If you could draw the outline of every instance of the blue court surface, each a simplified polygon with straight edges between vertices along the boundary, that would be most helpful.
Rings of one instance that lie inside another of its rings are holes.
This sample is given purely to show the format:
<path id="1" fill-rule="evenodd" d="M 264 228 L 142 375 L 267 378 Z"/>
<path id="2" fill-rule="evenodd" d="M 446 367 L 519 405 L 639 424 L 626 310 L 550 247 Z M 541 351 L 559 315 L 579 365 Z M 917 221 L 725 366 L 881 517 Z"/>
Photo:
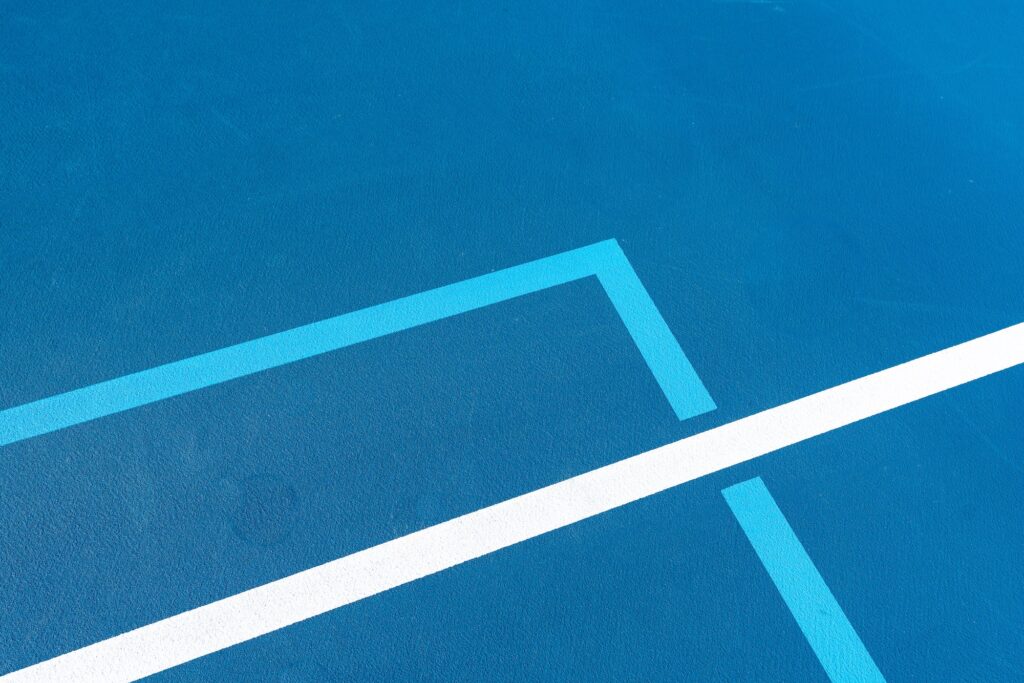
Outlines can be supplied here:
<path id="1" fill-rule="evenodd" d="M 1024 671 L 1024 6 L 1014 3 L 740 0 L 620 3 L 222 3 L 0 2 L 0 673 L 5 681 L 496 681 L 1022 681 Z"/>

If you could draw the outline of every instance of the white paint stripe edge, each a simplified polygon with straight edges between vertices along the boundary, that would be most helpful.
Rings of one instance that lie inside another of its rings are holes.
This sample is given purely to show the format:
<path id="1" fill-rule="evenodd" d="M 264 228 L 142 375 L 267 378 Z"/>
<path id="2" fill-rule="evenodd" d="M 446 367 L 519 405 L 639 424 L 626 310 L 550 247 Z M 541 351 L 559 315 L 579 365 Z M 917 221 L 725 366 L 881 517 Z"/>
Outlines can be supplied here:
<path id="1" fill-rule="evenodd" d="M 0 678 L 5 683 L 28 681 L 132 681 L 271 632 L 712 473 L 948 389 L 1024 363 L 1024 327 L 1022 323 L 779 406 L 485 508 L 36 664 Z"/>

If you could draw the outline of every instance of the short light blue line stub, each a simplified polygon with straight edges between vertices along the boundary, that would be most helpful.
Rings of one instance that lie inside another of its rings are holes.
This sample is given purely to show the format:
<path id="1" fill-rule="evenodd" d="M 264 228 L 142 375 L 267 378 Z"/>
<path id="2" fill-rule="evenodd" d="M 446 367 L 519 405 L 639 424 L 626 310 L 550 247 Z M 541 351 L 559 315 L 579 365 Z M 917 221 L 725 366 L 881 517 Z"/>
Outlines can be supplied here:
<path id="1" fill-rule="evenodd" d="M 884 678 L 863 643 L 760 477 L 727 488 L 721 492 L 761 561 L 829 677 L 833 683 L 884 683 Z"/>
<path id="2" fill-rule="evenodd" d="M 713 400 L 615 240 L 601 242 L 235 345 L 202 354 L 0 411 L 0 447 L 308 358 L 587 277 L 597 276 L 678 418 L 683 420 L 715 409 Z"/>

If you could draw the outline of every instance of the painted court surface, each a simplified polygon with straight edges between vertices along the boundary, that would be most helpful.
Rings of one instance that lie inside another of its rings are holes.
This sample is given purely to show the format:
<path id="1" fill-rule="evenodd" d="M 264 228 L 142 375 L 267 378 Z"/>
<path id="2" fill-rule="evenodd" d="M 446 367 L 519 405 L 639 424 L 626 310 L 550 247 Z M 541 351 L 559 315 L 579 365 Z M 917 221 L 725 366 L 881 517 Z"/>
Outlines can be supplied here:
<path id="1" fill-rule="evenodd" d="M 0 3 L 0 445 L 0 674 L 26 669 L 19 680 L 130 679 L 159 669 L 152 680 L 712 680 L 716 681 L 1019 680 L 1024 676 L 1024 420 L 1024 200 L 1024 9 L 960 3 L 778 2 L 415 4 Z M 77 657 L 56 657 L 119 636 Z"/>

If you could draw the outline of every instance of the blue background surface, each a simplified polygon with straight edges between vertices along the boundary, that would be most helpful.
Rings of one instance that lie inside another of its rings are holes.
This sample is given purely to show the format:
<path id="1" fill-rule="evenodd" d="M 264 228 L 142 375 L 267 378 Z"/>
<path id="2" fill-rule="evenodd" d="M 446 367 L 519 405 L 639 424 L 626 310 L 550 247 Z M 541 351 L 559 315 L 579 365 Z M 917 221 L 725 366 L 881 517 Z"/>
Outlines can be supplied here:
<path id="1" fill-rule="evenodd" d="M 593 278 L 4 448 L 0 456 L 0 671 L 12 670 L 826 387 L 1024 320 L 1024 9 L 1013 3 L 777 2 L 417 4 L 3 3 L 0 7 L 0 409 L 612 237 L 616 237 L 720 408 L 680 424 Z M 879 667 L 890 680 L 1019 680 L 1024 674 L 1022 397 L 1024 370 L 1017 368 L 707 478 L 162 674 L 160 681 L 386 679 L 824 680 L 824 673 L 718 491 L 761 475 Z"/>

